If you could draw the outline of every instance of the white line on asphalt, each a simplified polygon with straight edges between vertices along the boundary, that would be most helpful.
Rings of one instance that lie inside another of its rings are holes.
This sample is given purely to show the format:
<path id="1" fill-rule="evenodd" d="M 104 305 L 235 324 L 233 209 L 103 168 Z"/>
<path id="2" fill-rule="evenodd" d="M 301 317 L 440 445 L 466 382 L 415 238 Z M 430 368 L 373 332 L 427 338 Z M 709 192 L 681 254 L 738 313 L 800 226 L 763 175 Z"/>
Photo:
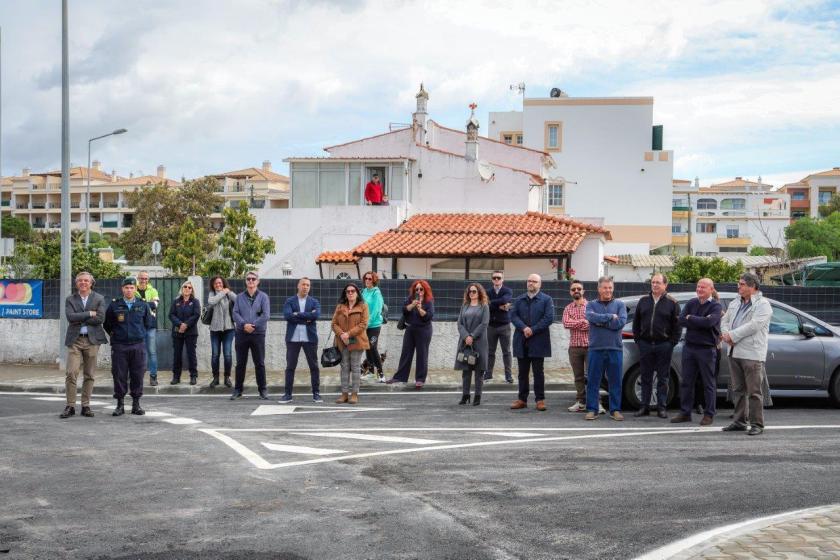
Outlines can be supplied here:
<path id="1" fill-rule="evenodd" d="M 614 426 L 614 427 L 549 428 L 537 427 L 532 427 L 533 430 L 543 432 L 578 432 L 607 431 L 612 432 L 621 431 L 634 432 L 654 430 L 658 432 L 672 431 L 681 433 L 686 432 L 722 432 L 722 427 L 673 427 L 667 426 L 655 427 L 651 426 L 645 427 Z M 398 428 L 375 428 L 353 427 L 354 432 L 471 432 L 494 431 L 516 431 L 518 428 L 500 427 L 466 428 L 424 427 Z M 268 431 L 291 432 L 303 432 L 315 431 L 320 432 L 345 431 L 347 428 L 219 428 L 219 431 L 230 432 L 255 432 Z M 817 429 L 840 429 L 840 425 L 829 425 L 794 425 L 765 427 L 765 431 L 772 430 Z"/>
<path id="2" fill-rule="evenodd" d="M 200 429 L 200 431 L 208 434 L 229 446 L 259 469 L 271 469 L 273 468 L 272 464 L 266 461 L 259 455 L 230 437 L 220 433 L 215 430 L 207 429 Z"/>
<path id="3" fill-rule="evenodd" d="M 510 437 L 514 438 L 531 437 L 539 437 L 545 435 L 539 433 L 517 432 L 500 432 L 497 431 L 493 432 L 476 432 L 483 435 L 488 435 L 500 437 Z"/>
<path id="4" fill-rule="evenodd" d="M 405 410 L 402 408 L 376 408 L 348 406 L 349 407 L 332 407 L 315 405 L 311 406 L 286 405 L 259 405 L 251 414 L 251 416 L 284 415 L 322 413 L 338 413 L 359 412 L 382 411 Z"/>
<path id="5" fill-rule="evenodd" d="M 430 445 L 443 443 L 447 443 L 446 441 L 390 436 L 385 436 L 347 432 L 317 431 L 308 431 L 305 433 L 290 433 L 290 435 L 300 435 L 320 437 L 326 437 L 346 439 L 399 443 L 422 445 Z"/>
<path id="6" fill-rule="evenodd" d="M 146 411 L 146 416 L 153 417 L 167 417 L 172 416 L 172 414 L 160 411 Z"/>
<path id="7" fill-rule="evenodd" d="M 162 421 L 172 424 L 179 425 L 185 425 L 203 423 L 199 420 L 188 418 L 175 417 L 173 418 L 163 418 Z"/>
<path id="8" fill-rule="evenodd" d="M 325 455 L 342 454 L 347 453 L 347 451 L 331 449 L 307 447 L 303 446 L 285 445 L 266 442 L 262 442 L 262 445 L 268 449 L 275 451 L 279 451 L 291 453 L 319 455 Z"/>
<path id="9" fill-rule="evenodd" d="M 673 558 L 687 558 L 685 552 L 689 549 L 699 545 L 705 545 L 701 548 L 707 548 L 716 542 L 718 537 L 725 536 L 729 538 L 745 533 L 751 530 L 756 530 L 785 519 L 817 514 L 835 509 L 839 504 L 830 505 L 792 511 L 749 520 L 720 527 L 693 535 L 637 557 L 635 560 L 667 560 Z"/>

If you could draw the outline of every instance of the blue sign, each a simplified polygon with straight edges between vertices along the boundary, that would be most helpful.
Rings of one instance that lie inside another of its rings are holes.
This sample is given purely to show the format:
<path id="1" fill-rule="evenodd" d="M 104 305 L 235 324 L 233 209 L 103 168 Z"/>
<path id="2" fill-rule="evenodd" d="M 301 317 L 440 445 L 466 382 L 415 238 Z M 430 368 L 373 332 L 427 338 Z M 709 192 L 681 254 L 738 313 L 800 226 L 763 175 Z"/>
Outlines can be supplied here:
<path id="1" fill-rule="evenodd" d="M 39 280 L 16 281 L 12 280 L 1 280 L 0 285 L 0 318 L 39 319 L 43 317 L 43 281 Z"/>

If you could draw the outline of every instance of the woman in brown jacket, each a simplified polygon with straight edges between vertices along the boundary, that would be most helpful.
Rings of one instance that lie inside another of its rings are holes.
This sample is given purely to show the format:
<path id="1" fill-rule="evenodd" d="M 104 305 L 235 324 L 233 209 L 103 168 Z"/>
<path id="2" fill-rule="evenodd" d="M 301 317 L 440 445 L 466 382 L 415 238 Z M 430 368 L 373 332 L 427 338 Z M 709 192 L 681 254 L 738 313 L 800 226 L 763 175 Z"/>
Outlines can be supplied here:
<path id="1" fill-rule="evenodd" d="M 336 400 L 337 404 L 357 404 L 360 381 L 362 356 L 370 346 L 366 331 L 369 318 L 368 308 L 355 284 L 351 283 L 345 286 L 332 319 L 332 329 L 335 334 L 335 342 L 342 355 L 342 360 L 340 366 L 340 374 L 342 390 L 340 398 Z"/>

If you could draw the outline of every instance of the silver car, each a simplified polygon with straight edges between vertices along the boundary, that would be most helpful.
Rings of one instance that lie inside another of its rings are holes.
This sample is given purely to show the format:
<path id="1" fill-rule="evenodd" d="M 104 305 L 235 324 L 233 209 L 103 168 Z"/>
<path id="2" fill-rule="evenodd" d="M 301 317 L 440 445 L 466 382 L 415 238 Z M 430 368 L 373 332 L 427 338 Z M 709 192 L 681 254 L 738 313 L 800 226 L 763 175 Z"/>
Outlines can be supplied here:
<path id="1" fill-rule="evenodd" d="M 766 360 L 766 371 L 773 396 L 827 396 L 833 405 L 840 407 L 840 327 L 832 326 L 789 305 L 767 298 L 773 310 L 768 339 L 768 352 Z M 641 384 L 638 349 L 633 339 L 632 322 L 635 309 L 641 295 L 619 298 L 627 304 L 628 322 L 623 331 L 623 405 L 625 409 L 639 408 L 641 400 Z M 681 372 L 681 354 L 683 343 L 682 337 L 680 342 L 674 349 L 671 365 L 668 399 L 669 405 L 674 407 L 679 405 L 679 379 Z M 717 381 L 718 396 L 726 394 L 730 374 L 726 354 L 729 347 L 723 343 L 722 350 L 723 357 Z M 691 292 L 670 293 L 682 306 L 697 294 Z M 738 297 L 737 293 L 719 293 L 724 310 L 734 298 Z M 651 399 L 655 402 L 655 386 Z"/>

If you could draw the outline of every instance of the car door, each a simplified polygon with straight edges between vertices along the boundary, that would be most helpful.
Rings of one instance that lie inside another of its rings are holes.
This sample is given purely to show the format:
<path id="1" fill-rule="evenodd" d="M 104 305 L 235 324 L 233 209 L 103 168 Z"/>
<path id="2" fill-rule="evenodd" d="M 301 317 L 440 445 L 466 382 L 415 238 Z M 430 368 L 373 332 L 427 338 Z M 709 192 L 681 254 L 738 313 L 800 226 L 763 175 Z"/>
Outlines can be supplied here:
<path id="1" fill-rule="evenodd" d="M 768 336 L 768 352 L 766 360 L 766 370 L 770 387 L 777 389 L 813 389 L 821 387 L 824 375 L 825 361 L 823 344 L 818 336 L 806 337 L 801 330 L 802 318 L 790 310 L 774 305 Z"/>

